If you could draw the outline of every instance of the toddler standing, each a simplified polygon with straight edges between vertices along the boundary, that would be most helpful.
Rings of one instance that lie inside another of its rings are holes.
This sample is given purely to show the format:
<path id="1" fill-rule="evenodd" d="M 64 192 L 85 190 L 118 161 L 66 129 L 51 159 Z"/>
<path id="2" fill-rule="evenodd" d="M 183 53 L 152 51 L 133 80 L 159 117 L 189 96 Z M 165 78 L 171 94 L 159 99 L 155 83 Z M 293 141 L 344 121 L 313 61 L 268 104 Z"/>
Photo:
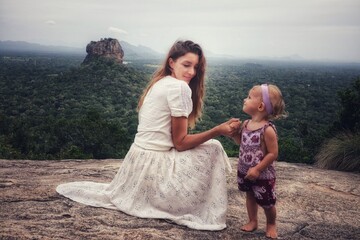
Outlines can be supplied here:
<path id="1" fill-rule="evenodd" d="M 266 237 L 277 238 L 276 219 L 276 211 L 275 204 L 276 200 L 275 189 L 275 181 L 276 177 L 273 162 L 278 158 L 278 146 L 276 129 L 274 125 L 270 120 L 286 117 L 285 105 L 280 89 L 274 85 L 263 84 L 254 86 L 249 93 L 243 104 L 243 111 L 249 115 L 251 119 L 244 121 L 240 129 L 239 134 L 234 135 L 233 138 L 240 146 L 237 176 L 238 186 L 239 190 L 246 192 L 246 204 L 249 220 L 249 222 L 241 227 L 242 230 L 249 232 L 256 230 L 258 226 L 258 221 L 257 214 L 259 205 L 263 208 L 265 213 L 267 222 L 266 229 Z"/>

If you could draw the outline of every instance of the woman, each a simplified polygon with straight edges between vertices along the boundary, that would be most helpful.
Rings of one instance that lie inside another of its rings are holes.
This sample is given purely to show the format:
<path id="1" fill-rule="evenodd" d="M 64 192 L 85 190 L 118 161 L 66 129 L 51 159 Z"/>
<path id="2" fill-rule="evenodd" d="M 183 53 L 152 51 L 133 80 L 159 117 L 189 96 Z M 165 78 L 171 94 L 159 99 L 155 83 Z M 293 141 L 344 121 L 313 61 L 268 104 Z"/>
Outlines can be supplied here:
<path id="1" fill-rule="evenodd" d="M 237 128 L 229 125 L 238 123 L 238 119 L 232 119 L 205 132 L 194 134 L 188 134 L 188 127 L 195 127 L 195 122 L 200 118 L 203 104 L 205 69 L 206 62 L 201 47 L 191 41 L 177 41 L 171 48 L 164 63 L 156 72 L 140 99 L 138 104 L 139 116 L 138 130 L 135 139 L 118 172 L 110 184 L 87 182 L 79 182 L 63 184 L 57 187 L 57 192 L 71 199 L 91 206 L 117 209 L 131 215 L 143 218 L 157 218 L 166 219 L 193 229 L 206 230 L 220 230 L 225 228 L 227 204 L 226 171 L 231 169 L 228 159 L 220 143 L 212 138 L 221 135 L 231 136 Z"/>

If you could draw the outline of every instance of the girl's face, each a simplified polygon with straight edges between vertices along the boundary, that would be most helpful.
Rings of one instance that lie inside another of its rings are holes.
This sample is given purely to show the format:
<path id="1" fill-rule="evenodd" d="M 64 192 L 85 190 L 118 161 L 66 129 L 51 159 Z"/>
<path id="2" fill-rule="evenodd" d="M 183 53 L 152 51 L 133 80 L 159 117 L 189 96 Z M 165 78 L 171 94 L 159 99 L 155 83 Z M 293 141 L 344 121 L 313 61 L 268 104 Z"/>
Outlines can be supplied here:
<path id="1" fill-rule="evenodd" d="M 175 62 L 171 57 L 169 60 L 169 64 L 172 70 L 172 72 L 171 76 L 180 80 L 182 80 L 188 83 L 189 84 L 192 78 L 196 75 L 196 71 L 198 64 L 199 60 L 199 56 L 196 54 L 189 52 L 175 60 Z"/>
<path id="2" fill-rule="evenodd" d="M 251 115 L 252 115 L 257 112 L 262 103 L 262 98 L 261 91 L 260 87 L 255 87 L 250 90 L 248 95 L 247 98 L 244 99 L 243 107 L 243 111 L 248 114 Z"/>

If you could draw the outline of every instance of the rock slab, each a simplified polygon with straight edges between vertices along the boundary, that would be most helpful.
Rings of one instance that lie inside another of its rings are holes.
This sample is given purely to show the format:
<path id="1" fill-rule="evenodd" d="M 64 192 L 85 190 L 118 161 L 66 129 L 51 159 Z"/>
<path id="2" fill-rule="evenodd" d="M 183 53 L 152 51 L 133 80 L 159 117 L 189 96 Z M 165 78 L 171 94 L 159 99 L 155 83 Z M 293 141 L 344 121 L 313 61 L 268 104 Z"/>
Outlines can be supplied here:
<path id="1" fill-rule="evenodd" d="M 197 231 L 162 220 L 156 219 L 143 219 L 127 215 L 119 211 L 87 206 L 72 201 L 56 193 L 55 189 L 58 184 L 71 181 L 88 180 L 98 182 L 110 182 L 120 166 L 122 161 L 117 159 L 95 160 L 72 160 L 44 161 L 22 160 L 0 160 L 0 239 L 178 239 L 202 239 L 206 240 L 233 239 L 265 239 L 265 219 L 263 211 L 259 211 L 259 229 L 251 233 L 247 233 L 240 230 L 241 225 L 247 222 L 247 215 L 245 205 L 245 196 L 237 190 L 236 175 L 236 159 L 232 158 L 233 172 L 227 176 L 228 180 L 229 209 L 227 215 L 227 229 L 220 231 Z M 277 193 L 278 227 L 279 239 L 360 239 L 360 174 L 324 170 L 305 165 L 277 162 Z"/>
<path id="2" fill-rule="evenodd" d="M 102 39 L 99 41 L 91 41 L 86 47 L 87 56 L 85 58 L 83 62 L 83 64 L 88 64 L 100 58 L 113 60 L 118 63 L 121 64 L 123 63 L 124 52 L 118 40 L 116 39 L 108 38 L 104 38 L 106 39 Z"/>

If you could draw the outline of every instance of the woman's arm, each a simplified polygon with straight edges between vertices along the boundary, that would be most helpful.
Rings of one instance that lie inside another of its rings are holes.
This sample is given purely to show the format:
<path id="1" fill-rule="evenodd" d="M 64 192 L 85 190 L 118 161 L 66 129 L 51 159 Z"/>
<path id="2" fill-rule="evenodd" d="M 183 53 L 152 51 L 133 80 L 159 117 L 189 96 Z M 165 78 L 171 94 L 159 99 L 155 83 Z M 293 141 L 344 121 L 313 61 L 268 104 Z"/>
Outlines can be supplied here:
<path id="1" fill-rule="evenodd" d="M 275 131 L 272 127 L 267 127 L 265 130 L 264 135 L 264 139 L 267 153 L 261 162 L 257 165 L 256 166 L 249 169 L 245 178 L 251 180 L 255 180 L 259 177 L 260 173 L 268 167 L 272 163 L 277 159 L 278 155 L 278 146 L 277 137 Z"/>
<path id="2" fill-rule="evenodd" d="M 234 118 L 215 127 L 209 130 L 200 133 L 194 134 L 188 134 L 188 119 L 185 117 L 172 117 L 171 121 L 172 127 L 172 140 L 175 148 L 179 151 L 184 151 L 195 147 L 217 136 L 222 135 L 231 136 L 236 130 L 233 126 L 229 125 L 234 122 L 238 122 L 240 120 Z"/>

